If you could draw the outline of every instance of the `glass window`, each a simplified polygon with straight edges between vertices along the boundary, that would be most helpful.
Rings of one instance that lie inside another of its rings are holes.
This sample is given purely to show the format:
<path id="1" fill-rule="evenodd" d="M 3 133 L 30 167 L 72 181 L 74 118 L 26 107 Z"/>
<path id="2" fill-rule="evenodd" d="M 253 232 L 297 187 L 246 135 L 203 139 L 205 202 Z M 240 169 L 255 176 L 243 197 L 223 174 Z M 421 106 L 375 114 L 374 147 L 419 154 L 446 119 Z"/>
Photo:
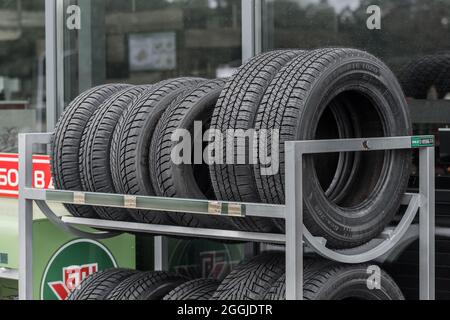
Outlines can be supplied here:
<path id="1" fill-rule="evenodd" d="M 241 32 L 241 0 L 83 0 L 73 1 L 64 0 L 64 7 L 60 14 L 64 15 L 63 49 L 64 73 L 64 102 L 66 106 L 81 92 L 94 86 L 107 83 L 149 84 L 175 77 L 190 76 L 211 78 L 228 76 L 242 63 Z M 214 243 L 193 241 L 181 241 L 171 240 L 170 245 L 181 250 L 170 257 L 171 268 L 192 275 L 222 278 L 241 257 L 241 245 L 226 246 Z M 152 246 L 151 242 L 147 243 L 146 238 L 139 236 L 137 240 L 137 269 L 151 269 L 151 261 L 147 261 L 148 255 L 142 252 L 148 252 Z M 181 256 L 180 251 L 189 253 Z"/>
<path id="2" fill-rule="evenodd" d="M 437 138 L 437 154 L 436 173 L 438 177 L 437 188 L 450 188 L 450 119 L 450 0 L 401 0 L 397 1 L 383 0 L 263 0 L 263 36 L 262 41 L 264 50 L 279 48 L 313 48 L 331 46 L 339 46 L 359 48 L 376 55 L 389 65 L 399 78 L 409 102 L 414 125 L 415 134 L 434 134 Z M 416 154 L 414 160 L 413 177 L 417 172 L 418 158 Z M 417 186 L 417 180 L 412 183 Z"/>
<path id="3" fill-rule="evenodd" d="M 395 70 L 400 69 L 412 59 L 424 55 L 439 53 L 450 49 L 450 1 L 444 0 L 401 0 L 397 1 L 381 0 L 264 0 L 263 43 L 265 49 L 278 48 L 311 48 L 329 46 L 348 46 L 364 49 L 381 58 Z M 376 6 L 380 11 L 380 20 L 376 19 L 377 15 Z M 379 29 L 375 22 L 380 21 Z"/>
<path id="4" fill-rule="evenodd" d="M 65 0 L 64 14 L 75 3 L 79 6 L 81 15 L 80 30 L 64 28 L 65 94 L 66 104 L 82 91 L 93 86 L 105 83 L 118 82 L 137 84 L 148 84 L 173 77 L 186 76 L 212 77 L 229 75 L 232 69 L 241 64 L 241 0 L 113 0 L 80 0 L 76 2 Z"/>
<path id="5" fill-rule="evenodd" d="M 44 4 L 45 0 L 0 0 L 0 152 L 17 153 L 17 134 L 25 132 L 40 132 L 45 131 L 45 54 L 45 33 L 44 29 L 45 23 Z"/>

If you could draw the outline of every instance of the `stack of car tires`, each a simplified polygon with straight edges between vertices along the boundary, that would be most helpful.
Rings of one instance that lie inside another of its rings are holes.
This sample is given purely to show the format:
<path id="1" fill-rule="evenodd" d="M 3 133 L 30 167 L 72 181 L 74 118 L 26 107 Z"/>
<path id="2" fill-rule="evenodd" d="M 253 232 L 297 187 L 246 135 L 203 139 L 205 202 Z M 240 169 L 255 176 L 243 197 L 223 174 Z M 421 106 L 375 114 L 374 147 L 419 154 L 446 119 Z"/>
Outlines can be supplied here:
<path id="1" fill-rule="evenodd" d="M 142 272 L 120 269 L 112 269 L 99 272 L 87 278 L 69 296 L 68 300 L 284 300 L 286 295 L 286 278 L 284 274 L 284 254 L 280 252 L 266 252 L 236 266 L 232 272 L 221 281 L 213 279 L 189 279 L 175 273 L 158 271 L 148 272 Z M 366 300 L 404 300 L 403 294 L 389 275 L 381 269 L 377 279 L 372 284 L 368 272 L 373 265 L 342 265 L 317 258 L 306 258 L 304 265 L 304 300 L 347 300 L 351 299 Z"/>
<path id="2" fill-rule="evenodd" d="M 307 51 L 295 50 L 270 51 L 246 62 L 231 78 L 211 80 L 192 78 L 171 79 L 150 86 L 105 85 L 82 94 L 72 102 L 59 120 L 53 139 L 52 167 L 56 189 L 109 193 L 280 204 L 284 204 L 284 145 L 286 141 L 401 136 L 411 135 L 411 125 L 407 105 L 400 85 L 388 67 L 375 57 L 358 49 L 327 48 Z M 313 235 L 326 239 L 328 248 L 342 249 L 360 246 L 377 237 L 392 220 L 399 208 L 410 175 L 410 154 L 405 149 L 386 152 L 327 154 L 306 157 L 304 164 L 304 223 Z M 229 229 L 257 232 L 285 232 L 284 220 L 246 217 L 239 218 L 92 207 L 68 205 L 68 209 L 74 216 L 160 224 L 172 224 L 193 227 Z M 184 135 L 189 135 L 188 145 L 205 147 L 204 140 L 216 142 L 214 152 L 204 159 L 196 153 L 181 157 L 193 161 L 175 162 L 172 157 Z M 236 132 L 254 132 L 248 139 L 234 143 Z M 236 297 L 233 293 L 226 294 L 222 283 L 214 296 L 218 298 Z M 239 150 L 244 150 L 244 162 L 240 161 Z M 282 290 L 270 297 L 282 297 Z M 217 143 L 217 131 L 221 140 Z M 340 273 L 337 266 L 333 272 Z"/>

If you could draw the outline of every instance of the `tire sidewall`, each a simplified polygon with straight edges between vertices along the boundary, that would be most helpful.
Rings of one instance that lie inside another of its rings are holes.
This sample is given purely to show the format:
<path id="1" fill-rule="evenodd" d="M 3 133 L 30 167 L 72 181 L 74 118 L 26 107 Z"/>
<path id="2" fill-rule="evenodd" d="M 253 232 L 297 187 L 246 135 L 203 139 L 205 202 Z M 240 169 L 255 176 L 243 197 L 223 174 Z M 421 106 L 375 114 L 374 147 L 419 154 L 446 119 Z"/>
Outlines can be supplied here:
<path id="1" fill-rule="evenodd" d="M 338 207 L 327 200 L 315 174 L 313 157 L 306 157 L 304 164 L 304 192 L 305 204 L 308 212 L 314 212 L 314 214 L 305 213 L 311 218 L 309 227 L 314 227 L 332 232 L 334 237 L 348 243 L 365 242 L 377 235 L 392 218 L 398 208 L 399 199 L 404 191 L 409 174 L 408 152 L 403 151 L 386 152 L 381 179 L 375 187 L 377 194 L 355 216 L 350 218 L 345 209 Z M 411 125 L 406 103 L 399 85 L 394 76 L 385 66 L 370 59 L 350 58 L 330 68 L 316 79 L 304 104 L 304 112 L 299 116 L 295 134 L 296 140 L 309 140 L 314 139 L 314 131 L 321 115 L 328 103 L 324 102 L 331 99 L 338 92 L 346 88 L 351 88 L 378 100 L 377 105 L 384 106 L 378 110 L 382 120 L 386 122 L 384 127 L 386 136 L 406 136 L 411 134 Z"/>
<path id="2" fill-rule="evenodd" d="M 321 288 L 308 298 L 312 300 L 342 300 L 349 299 L 370 300 L 405 300 L 403 295 L 398 287 L 386 272 L 381 271 L 380 278 L 380 288 L 369 289 L 368 284 L 369 274 L 364 266 L 347 269 L 341 273 L 335 274 L 328 279 Z"/>
<path id="3" fill-rule="evenodd" d="M 192 197 L 198 199 L 206 199 L 206 197 L 200 188 L 194 176 L 193 165 L 185 164 L 177 165 L 171 161 L 172 171 L 172 177 L 173 183 L 177 192 L 177 196 L 184 197 Z M 215 106 L 214 100 L 216 102 L 223 88 L 217 88 L 203 96 L 190 108 L 178 127 L 178 129 L 185 129 L 190 131 L 194 139 L 199 138 L 203 140 L 202 137 L 195 137 L 193 134 L 193 125 L 194 121 L 203 120 L 205 113 L 209 112 L 211 117 Z M 176 146 L 177 142 L 172 142 L 172 149 Z M 195 143 L 193 140 L 191 146 Z"/>

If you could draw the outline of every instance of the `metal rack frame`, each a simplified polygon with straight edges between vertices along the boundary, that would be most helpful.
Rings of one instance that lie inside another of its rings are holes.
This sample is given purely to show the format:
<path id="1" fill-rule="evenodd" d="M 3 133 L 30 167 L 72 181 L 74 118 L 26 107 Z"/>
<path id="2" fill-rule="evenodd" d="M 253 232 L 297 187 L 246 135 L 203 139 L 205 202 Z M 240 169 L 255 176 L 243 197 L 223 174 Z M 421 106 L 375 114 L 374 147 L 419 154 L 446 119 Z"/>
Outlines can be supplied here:
<path id="1" fill-rule="evenodd" d="M 47 217 L 61 228 L 78 236 L 94 237 L 98 239 L 116 236 L 118 232 L 137 232 L 158 235 L 172 235 L 177 236 L 285 244 L 286 254 L 286 299 L 291 300 L 303 300 L 303 245 L 306 245 L 325 258 L 344 263 L 362 263 L 378 259 L 392 250 L 406 234 L 419 211 L 420 283 L 420 299 L 433 300 L 435 296 L 434 265 L 434 238 L 435 234 L 434 215 L 434 156 L 434 137 L 430 136 L 349 139 L 345 140 L 328 140 L 287 142 L 285 146 L 286 181 L 285 185 L 286 205 L 255 204 L 200 200 L 167 198 L 55 190 L 32 189 L 32 157 L 34 145 L 46 145 L 50 143 L 51 133 L 19 135 L 19 236 L 20 240 L 19 299 L 32 299 L 32 234 L 33 202 L 35 202 Z M 324 239 L 313 236 L 303 225 L 303 175 L 302 168 L 304 156 L 310 154 L 409 149 L 419 148 L 420 156 L 420 166 L 419 171 L 420 189 L 418 194 L 405 194 L 403 204 L 408 206 L 401 220 L 395 228 L 389 227 L 376 239 L 360 247 L 346 250 L 332 250 L 326 247 Z M 276 234 L 158 225 L 69 217 L 57 217 L 48 206 L 47 202 L 84 205 L 176 212 L 187 212 L 195 214 L 226 215 L 238 218 L 248 216 L 272 218 L 281 218 L 286 220 L 286 234 Z M 79 230 L 78 225 L 112 231 L 89 233 Z M 161 257 L 166 254 L 160 237 L 157 237 L 160 246 L 158 264 L 160 268 L 164 267 Z"/>

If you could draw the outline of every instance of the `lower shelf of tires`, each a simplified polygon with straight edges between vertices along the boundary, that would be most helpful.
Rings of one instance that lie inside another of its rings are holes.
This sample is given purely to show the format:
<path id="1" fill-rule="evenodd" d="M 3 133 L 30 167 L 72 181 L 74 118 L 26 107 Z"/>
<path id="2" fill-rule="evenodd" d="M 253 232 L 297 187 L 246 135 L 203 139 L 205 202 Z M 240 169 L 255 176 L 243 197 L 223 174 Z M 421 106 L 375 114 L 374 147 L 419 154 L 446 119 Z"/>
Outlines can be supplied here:
<path id="1" fill-rule="evenodd" d="M 286 296 L 285 267 L 284 263 L 285 259 L 284 253 L 275 251 L 268 251 L 239 264 L 223 279 L 190 279 L 172 272 L 160 271 L 139 272 L 134 270 L 120 269 L 112 269 L 101 271 L 88 277 L 69 296 L 68 300 L 284 300 Z M 376 266 L 368 264 L 356 265 L 345 265 L 324 260 L 314 256 L 309 256 L 304 259 L 304 300 L 342 300 L 346 299 L 369 300 L 403 300 L 404 296 L 394 280 L 383 270 Z"/>

